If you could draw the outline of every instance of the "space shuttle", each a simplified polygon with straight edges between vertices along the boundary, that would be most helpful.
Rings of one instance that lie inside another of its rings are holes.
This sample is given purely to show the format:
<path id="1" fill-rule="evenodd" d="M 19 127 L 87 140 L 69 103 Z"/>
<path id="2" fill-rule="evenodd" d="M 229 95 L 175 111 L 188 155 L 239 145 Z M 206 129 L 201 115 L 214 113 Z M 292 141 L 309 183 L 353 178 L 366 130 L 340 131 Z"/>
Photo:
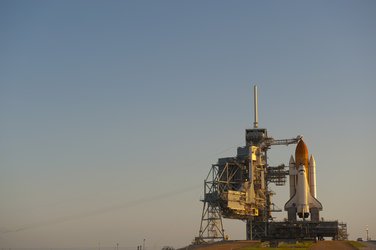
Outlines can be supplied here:
<path id="1" fill-rule="evenodd" d="M 290 198 L 285 205 L 285 209 L 288 213 L 288 221 L 296 221 L 296 215 L 304 220 L 305 220 L 310 216 L 311 221 L 318 222 L 319 220 L 319 213 L 322 209 L 322 204 L 317 200 L 316 185 L 316 166 L 314 158 L 312 154 L 308 162 L 308 150 L 306 145 L 303 140 L 300 140 L 295 151 L 295 162 L 292 155 L 289 162 L 289 174 L 290 194 Z"/>

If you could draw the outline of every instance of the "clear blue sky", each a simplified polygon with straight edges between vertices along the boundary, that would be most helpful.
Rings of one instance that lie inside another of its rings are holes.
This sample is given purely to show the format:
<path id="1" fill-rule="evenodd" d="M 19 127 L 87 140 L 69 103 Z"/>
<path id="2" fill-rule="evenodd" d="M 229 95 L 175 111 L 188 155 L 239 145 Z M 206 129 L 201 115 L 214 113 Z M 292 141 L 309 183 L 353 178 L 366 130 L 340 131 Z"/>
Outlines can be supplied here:
<path id="1" fill-rule="evenodd" d="M 365 225 L 369 225 L 371 237 L 376 238 L 375 160 L 376 124 L 376 1 L 75 1 L 6 1 L 0 0 L 0 179 L 0 247 L 88 247 L 97 245 L 112 246 L 117 241 L 122 246 L 135 247 L 145 238 L 151 250 L 163 245 L 184 246 L 198 234 L 202 205 L 198 200 L 202 194 L 202 183 L 210 167 L 219 157 L 235 155 L 235 146 L 244 144 L 244 130 L 252 124 L 252 83 L 259 86 L 259 122 L 274 138 L 290 138 L 303 133 L 309 150 L 316 157 L 318 197 L 324 207 L 323 218 L 347 221 L 351 238 L 364 237 Z M 295 147 L 276 147 L 270 151 L 270 164 L 287 163 Z M 225 220 L 225 229 L 232 239 L 245 238 L 245 223 Z M 276 189 L 275 203 L 282 208 L 288 197 L 288 186 Z M 277 218 L 286 217 L 285 212 Z"/>

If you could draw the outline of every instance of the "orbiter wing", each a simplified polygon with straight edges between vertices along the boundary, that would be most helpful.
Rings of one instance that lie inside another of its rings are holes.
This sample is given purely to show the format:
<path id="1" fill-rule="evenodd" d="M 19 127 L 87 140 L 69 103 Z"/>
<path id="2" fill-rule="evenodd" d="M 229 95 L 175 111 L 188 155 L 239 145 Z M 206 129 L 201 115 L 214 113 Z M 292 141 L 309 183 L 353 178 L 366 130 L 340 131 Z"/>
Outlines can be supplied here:
<path id="1" fill-rule="evenodd" d="M 314 207 L 319 209 L 321 211 L 323 208 L 321 203 L 314 197 L 310 194 L 309 195 L 308 199 L 309 205 L 310 208 Z"/>

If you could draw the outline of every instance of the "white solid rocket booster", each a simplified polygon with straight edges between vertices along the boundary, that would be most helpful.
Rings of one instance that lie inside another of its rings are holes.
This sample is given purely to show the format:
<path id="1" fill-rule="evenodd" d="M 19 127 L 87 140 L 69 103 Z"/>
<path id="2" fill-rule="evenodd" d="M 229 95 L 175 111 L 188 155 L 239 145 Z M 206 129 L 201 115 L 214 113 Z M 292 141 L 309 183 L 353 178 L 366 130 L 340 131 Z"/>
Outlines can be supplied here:
<path id="1" fill-rule="evenodd" d="M 290 198 L 294 196 L 295 192 L 295 176 L 293 172 L 297 171 L 296 170 L 295 166 L 295 162 L 293 156 L 291 155 L 289 163 L 289 178 L 290 194 Z"/>
<path id="2" fill-rule="evenodd" d="M 311 155 L 309 162 L 309 168 L 308 166 L 309 172 L 309 186 L 311 195 L 315 198 L 317 198 L 316 187 L 316 166 L 315 161 L 313 155 Z"/>

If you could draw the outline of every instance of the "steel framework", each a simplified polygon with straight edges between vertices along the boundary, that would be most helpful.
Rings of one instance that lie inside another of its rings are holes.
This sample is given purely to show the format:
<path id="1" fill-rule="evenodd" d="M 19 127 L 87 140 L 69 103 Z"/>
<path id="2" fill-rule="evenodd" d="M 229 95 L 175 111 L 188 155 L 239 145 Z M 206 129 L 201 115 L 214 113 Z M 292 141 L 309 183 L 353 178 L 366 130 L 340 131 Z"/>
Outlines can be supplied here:
<path id="1" fill-rule="evenodd" d="M 202 244 L 206 242 L 211 242 L 217 240 L 225 240 L 225 235 L 223 225 L 222 212 L 220 208 L 220 204 L 218 184 L 218 165 L 212 165 L 212 166 L 204 182 L 204 199 L 200 200 L 204 203 L 203 208 L 200 227 L 199 236 L 195 238 L 195 244 Z"/>
<path id="2" fill-rule="evenodd" d="M 223 218 L 239 219 L 246 222 L 246 231 L 247 239 L 260 239 L 266 236 L 268 231 L 268 222 L 272 220 L 271 212 L 280 212 L 271 201 L 271 197 L 274 193 L 268 187 L 269 183 L 274 183 L 279 186 L 285 185 L 287 172 L 284 164 L 274 167 L 268 166 L 266 154 L 271 145 L 283 145 L 295 143 L 300 139 L 296 138 L 284 140 L 276 140 L 266 136 L 266 129 L 253 129 L 251 130 L 246 130 L 246 146 L 238 148 L 236 157 L 219 158 L 217 164 L 213 164 L 204 182 L 204 197 L 201 201 L 204 203 L 202 213 L 199 236 L 195 238 L 195 243 L 200 244 L 217 240 L 223 240 L 226 238 L 223 227 Z"/>

